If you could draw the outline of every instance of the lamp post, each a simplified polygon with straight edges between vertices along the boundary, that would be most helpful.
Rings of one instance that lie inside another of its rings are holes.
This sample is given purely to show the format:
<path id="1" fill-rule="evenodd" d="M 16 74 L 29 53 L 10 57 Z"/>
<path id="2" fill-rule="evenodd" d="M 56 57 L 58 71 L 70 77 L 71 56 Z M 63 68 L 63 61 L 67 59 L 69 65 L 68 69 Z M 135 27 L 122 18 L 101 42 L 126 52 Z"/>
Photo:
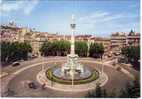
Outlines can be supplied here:
<path id="1" fill-rule="evenodd" d="M 102 62 L 102 69 L 101 72 L 103 76 L 103 74 L 104 65 L 103 62 L 103 54 L 101 58 Z"/>
<path id="2" fill-rule="evenodd" d="M 44 70 L 44 57 L 42 57 L 42 68 L 41 68 L 43 72 Z"/>

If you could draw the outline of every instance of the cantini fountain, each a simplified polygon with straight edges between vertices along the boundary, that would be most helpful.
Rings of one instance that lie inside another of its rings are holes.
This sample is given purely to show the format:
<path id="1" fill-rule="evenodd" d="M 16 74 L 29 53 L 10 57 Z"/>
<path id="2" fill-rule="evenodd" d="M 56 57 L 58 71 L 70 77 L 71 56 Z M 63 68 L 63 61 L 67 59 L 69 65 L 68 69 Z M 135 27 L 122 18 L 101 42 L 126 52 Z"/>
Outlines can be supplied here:
<path id="1" fill-rule="evenodd" d="M 84 69 L 82 65 L 78 62 L 78 56 L 79 55 L 75 54 L 75 41 L 74 34 L 76 25 L 75 22 L 74 15 L 72 15 L 72 23 L 70 25 L 72 30 L 71 41 L 71 50 L 69 55 L 67 55 L 67 63 L 66 63 L 62 66 L 61 71 L 63 75 L 63 76 L 68 75 L 72 78 L 72 86 L 73 84 L 74 78 L 78 76 L 74 76 L 76 75 L 80 75 L 80 76 L 84 74 Z"/>
<path id="2" fill-rule="evenodd" d="M 64 63 L 60 66 L 59 65 L 55 66 L 54 65 L 49 68 L 42 68 L 42 70 L 38 73 L 37 78 L 38 82 L 47 86 L 45 87 L 49 87 L 53 89 L 65 91 L 71 91 L 72 88 L 77 91 L 89 90 L 87 86 L 90 86 L 91 83 L 93 87 L 96 83 L 101 83 L 103 85 L 107 80 L 107 75 L 105 73 L 101 73 L 100 71 L 95 69 L 81 64 L 78 59 L 80 57 L 76 54 L 75 53 L 75 39 L 74 35 L 76 26 L 75 22 L 75 18 L 73 14 L 72 16 L 72 21 L 70 25 L 72 31 L 71 38 L 71 50 L 69 55 L 67 55 L 67 61 L 68 62 Z M 94 88 L 92 87 L 91 87 L 92 90 Z M 81 87 L 78 86 L 81 85 Z"/>

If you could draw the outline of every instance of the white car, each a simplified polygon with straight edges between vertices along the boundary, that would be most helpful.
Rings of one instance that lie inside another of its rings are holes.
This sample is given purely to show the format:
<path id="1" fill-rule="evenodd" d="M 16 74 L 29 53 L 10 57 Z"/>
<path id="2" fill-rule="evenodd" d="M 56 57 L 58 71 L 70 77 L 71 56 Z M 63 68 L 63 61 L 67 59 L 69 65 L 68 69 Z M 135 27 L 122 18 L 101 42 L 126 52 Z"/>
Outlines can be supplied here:
<path id="1" fill-rule="evenodd" d="M 13 62 L 12 64 L 13 68 L 15 66 L 19 66 L 21 64 L 18 62 Z"/>

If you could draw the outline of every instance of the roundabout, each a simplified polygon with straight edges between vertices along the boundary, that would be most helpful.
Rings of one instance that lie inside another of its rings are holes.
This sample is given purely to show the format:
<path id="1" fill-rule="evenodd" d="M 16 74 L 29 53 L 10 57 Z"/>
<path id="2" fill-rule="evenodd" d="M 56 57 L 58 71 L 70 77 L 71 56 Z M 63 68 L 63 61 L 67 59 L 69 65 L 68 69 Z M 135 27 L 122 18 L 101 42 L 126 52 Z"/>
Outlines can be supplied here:
<path id="1" fill-rule="evenodd" d="M 95 89 L 96 85 L 96 84 L 100 84 L 100 86 L 104 86 L 107 82 L 108 81 L 108 77 L 106 73 L 101 73 L 99 69 L 97 70 L 93 68 L 89 68 L 91 69 L 91 71 L 90 73 L 88 69 L 87 69 L 90 74 L 85 77 L 81 78 L 76 77 L 76 79 L 74 79 L 74 85 L 72 85 L 72 80 L 68 78 L 61 78 L 61 76 L 60 75 L 56 75 L 56 70 L 54 75 L 54 68 L 55 70 L 57 69 L 58 71 L 59 67 L 53 67 L 51 68 L 52 67 L 48 68 L 48 69 L 44 71 L 40 71 L 37 76 L 37 80 L 42 86 L 44 83 L 46 87 L 54 90 L 62 91 L 67 92 L 67 91 L 72 92 L 78 92 L 89 91 Z M 51 73 L 51 72 L 53 68 L 53 73 Z M 88 87 L 91 86 L 93 87 Z"/>
<path id="2" fill-rule="evenodd" d="M 40 74 L 43 75 L 41 71 L 42 69 L 42 65 L 45 64 L 46 64 L 45 71 L 50 68 L 55 66 L 52 65 L 55 63 L 60 66 L 61 65 L 66 61 L 66 58 L 63 59 L 57 58 L 56 61 L 51 61 L 55 59 L 53 58 L 46 58 L 47 61 L 43 63 L 43 62 L 38 63 L 27 66 L 21 69 L 14 73 L 13 72 L 14 76 L 9 82 L 7 88 L 14 91 L 15 92 L 14 96 L 25 96 L 48 97 L 69 97 L 73 96 L 74 97 L 83 97 L 89 92 L 87 91 L 95 90 L 95 86 L 98 81 L 102 81 L 101 86 L 109 91 L 113 91 L 111 90 L 116 89 L 118 90 L 124 87 L 125 85 L 128 81 L 132 81 L 132 79 L 124 73 L 120 71 L 117 71 L 113 68 L 109 66 L 105 65 L 104 66 L 104 75 L 105 76 L 99 78 L 102 78 L 102 79 L 97 79 L 91 82 L 83 84 L 75 85 L 74 86 L 60 83 L 55 82 L 51 82 L 51 80 L 47 79 L 47 75 L 41 77 L 46 77 L 41 79 L 46 80 L 46 89 L 44 90 L 41 89 L 41 87 L 44 82 L 42 82 L 42 80 L 38 78 Z M 99 64 L 94 61 L 89 59 L 87 60 L 80 59 L 80 64 L 81 62 L 84 66 L 89 67 L 98 71 L 101 71 L 101 68 L 102 64 Z M 35 83 L 37 87 L 37 89 L 32 89 L 28 88 L 28 84 L 25 82 L 30 81 L 31 81 Z M 104 80 L 103 77 L 105 78 Z"/>

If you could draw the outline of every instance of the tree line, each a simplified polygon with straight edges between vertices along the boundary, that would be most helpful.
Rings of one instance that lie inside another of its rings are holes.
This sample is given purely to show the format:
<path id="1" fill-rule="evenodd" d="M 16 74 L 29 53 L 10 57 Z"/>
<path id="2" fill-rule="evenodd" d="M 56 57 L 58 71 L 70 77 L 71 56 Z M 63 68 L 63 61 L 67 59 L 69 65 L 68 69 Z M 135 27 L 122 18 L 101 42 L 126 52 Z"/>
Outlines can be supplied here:
<path id="1" fill-rule="evenodd" d="M 55 41 L 51 42 L 47 41 L 43 43 L 40 49 L 41 55 L 46 56 L 63 56 L 67 55 L 70 51 L 70 43 L 71 42 L 62 40 L 60 41 Z"/>
<path id="2" fill-rule="evenodd" d="M 70 42 L 65 40 L 60 40 L 62 41 L 54 41 L 52 42 L 48 41 L 43 43 L 40 49 L 41 55 L 46 56 L 65 56 L 70 53 Z M 87 42 L 83 41 L 75 41 L 75 53 L 79 55 L 80 57 L 84 57 L 91 56 L 89 57 L 99 58 L 103 55 L 104 51 L 104 48 L 102 44 L 94 43 L 92 43 L 92 44 L 88 46 Z"/>
<path id="3" fill-rule="evenodd" d="M 104 47 L 102 43 L 98 44 L 99 43 L 91 43 L 90 47 L 89 52 L 90 57 L 98 58 L 102 58 L 102 57 L 104 53 Z"/>
<path id="4" fill-rule="evenodd" d="M 22 60 L 26 60 L 28 57 L 28 53 L 32 52 L 32 48 L 30 44 L 26 42 L 0 42 L 1 48 L 1 62 L 4 63 L 9 63 L 19 60 L 24 59 Z M 46 56 L 65 56 L 70 53 L 70 42 L 65 40 L 60 40 L 62 41 L 54 41 L 52 42 L 48 41 L 44 42 L 39 50 L 40 50 L 41 54 L 41 55 Z M 76 41 L 75 44 L 75 53 L 79 55 L 81 57 L 88 57 L 86 56 L 94 57 L 101 57 L 101 56 L 104 52 L 104 46 L 103 48 L 102 44 L 92 43 L 89 47 L 87 43 L 88 42 L 82 41 Z"/>
<path id="5" fill-rule="evenodd" d="M 25 42 L 21 43 L 17 42 L 2 42 L 0 43 L 1 47 L 1 62 L 4 63 L 8 63 L 23 59 L 24 60 L 26 60 L 28 57 L 28 53 L 33 51 L 32 50 L 32 49 L 31 45 Z"/>
<path id="6" fill-rule="evenodd" d="M 132 64 L 135 68 L 139 69 L 140 67 L 140 46 L 128 46 L 121 49 L 121 51 L 122 55 L 126 58 L 125 59 L 129 60 L 127 61 Z"/>
<path id="7" fill-rule="evenodd" d="M 99 84 L 96 85 L 96 89 L 94 91 L 88 92 L 88 95 L 87 93 L 86 97 L 95 98 L 95 97 L 98 98 L 139 98 L 140 96 L 140 80 L 137 76 L 133 82 L 128 82 L 125 87 L 121 89 L 117 92 L 116 93 L 114 89 L 112 92 L 108 92 L 103 88 L 101 88 Z"/>

